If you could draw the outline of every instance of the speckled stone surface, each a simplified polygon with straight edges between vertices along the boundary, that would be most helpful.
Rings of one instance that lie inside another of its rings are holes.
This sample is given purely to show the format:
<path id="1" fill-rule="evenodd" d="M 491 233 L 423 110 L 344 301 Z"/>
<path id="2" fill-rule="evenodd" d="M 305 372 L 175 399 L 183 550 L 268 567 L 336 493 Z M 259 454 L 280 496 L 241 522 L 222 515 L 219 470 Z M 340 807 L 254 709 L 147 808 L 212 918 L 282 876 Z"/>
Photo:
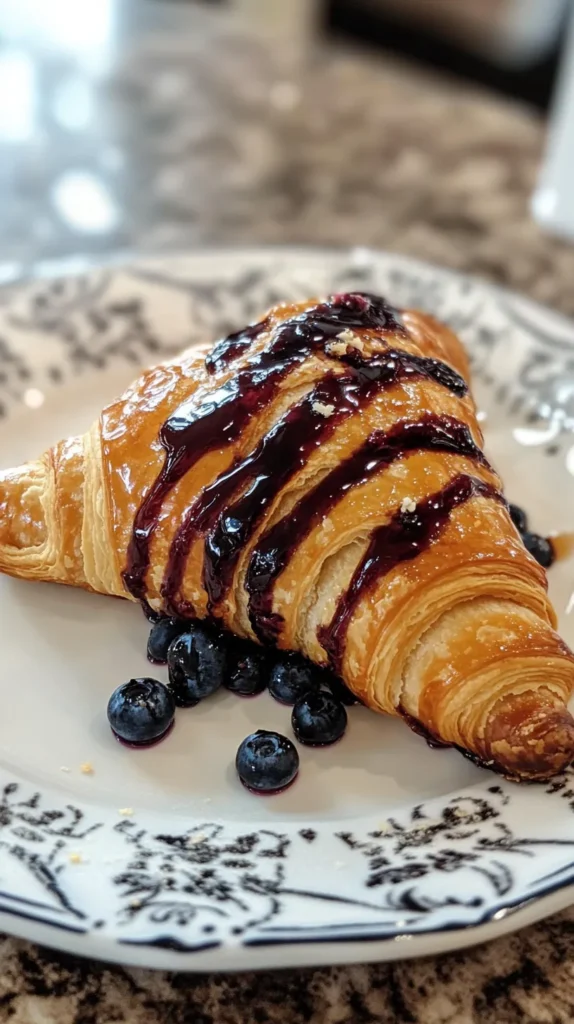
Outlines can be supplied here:
<path id="1" fill-rule="evenodd" d="M 17 940 L 0 940 L 0 1020 L 20 1024 L 154 1024 L 345 1024 L 497 1024 L 564 1024 L 574 1018 L 574 911 L 510 937 L 464 953 L 395 964 L 231 975 L 175 975 L 93 964 L 54 954 Z"/>
<path id="2" fill-rule="evenodd" d="M 327 51 L 316 53 L 302 66 L 214 34 L 219 49 L 205 49 L 205 23 L 182 39 L 182 10 L 126 44 L 92 86 L 101 119 L 72 133 L 62 127 L 57 153 L 45 131 L 34 144 L 12 145 L 10 175 L 0 160 L 0 263 L 5 276 L 33 269 L 38 262 L 82 253 L 92 259 L 117 250 L 148 252 L 223 241 L 383 246 L 479 274 L 521 290 L 568 313 L 574 313 L 574 249 L 543 235 L 530 218 L 528 205 L 543 148 L 543 124 L 528 111 L 385 61 Z M 574 910 L 508 938 L 461 954 L 400 964 L 229 976 L 176 976 L 79 962 L 9 938 L 0 938 L 0 1020 L 22 1024 L 191 1024 L 388 1022 L 392 1024 L 565 1024 L 574 1018 Z M 101 183 L 113 212 L 97 231 L 79 227 L 57 188 L 63 176 L 80 163 Z M 40 73 L 51 76 L 78 74 L 80 67 L 42 57 L 35 51 Z"/>
<path id="3" fill-rule="evenodd" d="M 126 0 L 118 6 L 118 34 L 109 53 L 94 52 L 91 67 L 84 55 L 30 40 L 29 51 L 36 73 L 38 115 L 21 140 L 0 137 L 0 272 L 30 271 L 40 261 L 83 254 L 95 259 L 117 251 L 162 252 L 216 241 L 366 245 L 397 250 L 505 283 L 574 314 L 574 248 L 544 235 L 530 217 L 529 204 L 543 150 L 544 126 L 535 114 L 454 81 L 442 80 L 386 58 L 317 47 L 296 59 L 282 43 L 262 46 L 239 40 L 228 24 L 206 19 L 203 9 L 179 3 Z"/>

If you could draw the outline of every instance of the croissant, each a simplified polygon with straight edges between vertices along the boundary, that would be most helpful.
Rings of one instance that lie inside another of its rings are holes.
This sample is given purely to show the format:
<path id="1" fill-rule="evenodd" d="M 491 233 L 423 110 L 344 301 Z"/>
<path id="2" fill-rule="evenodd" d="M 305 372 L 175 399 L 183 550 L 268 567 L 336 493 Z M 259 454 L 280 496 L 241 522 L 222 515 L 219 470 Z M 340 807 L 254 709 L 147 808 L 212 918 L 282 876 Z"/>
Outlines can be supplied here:
<path id="1" fill-rule="evenodd" d="M 468 359 L 455 335 L 428 315 L 412 310 L 397 311 L 380 298 L 361 292 L 273 308 L 263 320 L 217 343 L 206 356 L 194 349 L 143 373 L 121 398 L 109 405 L 85 435 L 60 442 L 37 461 L 0 474 L 0 571 L 17 577 L 58 582 L 147 603 L 152 609 L 182 616 L 215 619 L 236 634 L 297 652 L 338 672 L 356 696 L 373 710 L 399 716 L 430 740 L 450 746 L 512 778 L 544 779 L 574 760 L 574 721 L 566 708 L 574 682 L 574 657 L 554 630 L 557 619 L 547 596 L 545 573 L 525 549 L 510 518 L 498 476 L 481 451 L 483 440 L 469 389 Z"/>

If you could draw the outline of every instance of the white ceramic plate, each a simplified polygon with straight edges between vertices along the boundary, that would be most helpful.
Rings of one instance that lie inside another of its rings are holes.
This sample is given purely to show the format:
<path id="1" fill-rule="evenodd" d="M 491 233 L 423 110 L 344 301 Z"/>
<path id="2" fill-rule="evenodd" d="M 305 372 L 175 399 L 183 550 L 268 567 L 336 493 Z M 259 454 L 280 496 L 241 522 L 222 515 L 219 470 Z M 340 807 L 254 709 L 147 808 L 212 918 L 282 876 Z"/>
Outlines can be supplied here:
<path id="1" fill-rule="evenodd" d="M 516 786 L 476 767 L 455 752 L 430 750 L 400 722 L 351 708 L 348 736 L 331 750 L 302 750 L 300 779 L 293 788 L 275 798 L 254 798 L 237 783 L 232 765 L 238 743 L 257 726 L 289 732 L 289 712 L 266 696 L 244 702 L 227 693 L 179 715 L 174 733 L 154 750 L 133 752 L 116 744 L 106 723 L 105 706 L 112 688 L 131 676 L 150 674 L 145 655 L 147 624 L 137 607 L 67 589 L 0 579 L 0 928 L 83 955 L 153 966 L 205 970 L 396 958 L 457 948 L 520 926 L 569 903 L 574 879 L 574 776 L 567 774 L 547 785 Z M 276 299 L 357 288 L 384 293 L 394 302 L 427 308 L 459 329 L 473 357 L 476 395 L 485 414 L 488 449 L 505 477 L 508 497 L 529 509 L 535 529 L 562 531 L 574 527 L 574 446 L 567 429 L 574 371 L 574 327 L 545 310 L 468 278 L 384 254 L 278 250 L 204 252 L 59 280 L 43 280 L 0 291 L 0 464 L 7 466 L 36 455 L 59 437 L 82 429 L 142 366 L 192 342 L 213 339 L 253 318 Z M 551 570 L 551 589 L 566 640 L 574 641 L 573 624 L 567 613 L 574 577 L 572 562 L 562 561 Z"/>

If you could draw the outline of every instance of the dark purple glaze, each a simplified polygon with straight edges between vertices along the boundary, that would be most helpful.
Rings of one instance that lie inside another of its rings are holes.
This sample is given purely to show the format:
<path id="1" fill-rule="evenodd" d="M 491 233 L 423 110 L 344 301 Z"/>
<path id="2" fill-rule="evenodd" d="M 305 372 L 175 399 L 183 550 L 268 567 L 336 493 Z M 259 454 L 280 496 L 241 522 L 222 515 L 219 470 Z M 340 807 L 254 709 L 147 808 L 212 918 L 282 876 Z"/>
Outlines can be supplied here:
<path id="1" fill-rule="evenodd" d="M 231 584 L 235 568 L 243 546 L 248 542 L 266 509 L 292 475 L 303 467 L 314 447 L 329 437 L 336 425 L 370 401 L 376 393 L 403 381 L 424 378 L 433 379 L 458 394 L 467 390 L 464 381 L 445 364 L 391 349 L 368 362 L 356 357 L 343 376 L 326 375 L 302 402 L 292 408 L 261 441 L 253 453 L 205 489 L 187 512 L 172 542 L 162 592 L 170 608 L 186 614 L 190 611 L 177 604 L 176 597 L 184 575 L 186 562 L 193 539 L 207 530 L 203 580 L 211 609 L 221 601 Z M 232 506 L 228 505 L 231 495 L 250 481 L 254 482 Z M 331 416 L 325 416 L 320 406 L 335 406 Z"/>
<path id="2" fill-rule="evenodd" d="M 399 313 L 382 298 L 362 293 L 337 294 L 326 302 L 301 312 L 279 324 L 274 330 L 269 345 L 258 357 L 271 362 L 289 360 L 302 357 L 312 353 L 325 354 L 325 344 L 336 337 L 345 329 L 387 331 L 402 337 L 408 336 L 406 330 L 400 319 Z M 364 368 L 370 365 L 356 349 L 352 349 L 349 356 L 343 356 L 343 361 L 351 363 L 359 368 Z M 232 361 L 238 343 L 234 341 L 217 360 L 217 366 L 221 367 Z M 262 321 L 257 330 L 256 337 L 268 326 L 268 321 Z M 248 347 L 252 339 L 250 336 L 239 352 Z"/>
<path id="3" fill-rule="evenodd" d="M 238 488 L 248 479 L 248 460 L 237 460 L 226 473 L 221 474 L 213 483 L 205 488 L 187 510 L 171 544 L 161 590 L 166 606 L 172 613 L 193 618 L 194 611 L 189 602 L 183 602 L 178 596 L 191 546 L 195 538 L 204 534 L 227 503 L 231 501 Z"/>
<path id="4" fill-rule="evenodd" d="M 445 363 L 433 358 L 419 356 L 399 349 L 389 349 L 366 360 L 357 350 L 352 349 L 341 357 L 341 361 L 354 369 L 361 377 L 380 382 L 387 380 L 389 384 L 421 378 L 433 380 L 459 397 L 464 397 L 468 391 L 468 385 L 458 372 Z"/>
<path id="5" fill-rule="evenodd" d="M 301 402 L 291 408 L 261 441 L 251 455 L 234 469 L 235 487 L 251 482 L 240 498 L 230 505 L 226 505 L 229 489 L 229 473 L 219 489 L 215 483 L 213 489 L 219 492 L 217 498 L 210 501 L 212 526 L 205 541 L 203 581 L 208 597 L 208 607 L 211 612 L 229 589 L 240 553 L 269 504 L 293 473 L 304 466 L 313 449 L 332 434 L 336 424 L 356 410 L 356 406 L 345 390 L 345 385 L 356 385 L 356 379 L 336 376 L 329 374 Z M 181 583 L 186 561 L 181 559 L 171 577 L 167 576 L 165 592 L 171 598 Z M 330 416 L 324 416 L 317 404 L 336 405 L 336 411 Z M 205 515 L 199 515 L 194 525 L 194 533 L 199 522 L 205 523 Z M 176 540 L 181 540 L 181 529 Z"/>
<path id="6" fill-rule="evenodd" d="M 335 424 L 371 399 L 377 391 L 391 386 L 398 382 L 423 378 L 432 379 L 461 397 L 467 392 L 466 382 L 456 372 L 440 361 L 390 349 L 369 361 L 354 353 L 342 360 L 349 366 L 350 374 L 339 377 L 328 375 L 317 385 L 309 398 L 289 412 L 261 442 L 255 451 L 205 489 L 187 512 L 172 543 L 162 591 L 169 607 L 186 614 L 193 612 L 174 602 L 184 575 L 186 561 L 193 539 L 212 527 L 217 532 L 207 540 L 204 581 L 212 606 L 220 601 L 229 587 L 241 548 L 251 536 L 265 509 L 289 477 L 304 464 L 312 448 L 331 433 Z M 226 504 L 242 485 L 254 478 L 256 483 L 232 509 L 226 509 Z M 312 401 L 336 406 L 331 417 L 312 411 Z M 301 357 L 301 351 L 296 345 L 292 351 L 297 359 Z M 219 516 L 218 527 L 213 526 Z"/>
<path id="7" fill-rule="evenodd" d="M 205 366 L 209 373 L 213 373 L 225 367 L 230 362 L 246 351 L 257 338 L 269 328 L 269 317 L 252 325 L 251 324 L 239 331 L 233 333 L 217 342 L 205 359 Z"/>
<path id="8" fill-rule="evenodd" d="M 338 377 L 329 373 L 302 401 L 290 409 L 285 415 L 259 443 L 252 453 L 206 487 L 187 511 L 171 545 L 161 592 L 169 607 L 179 607 L 175 600 L 183 578 L 187 558 L 193 539 L 213 528 L 206 541 L 204 580 L 211 605 L 216 603 L 223 593 L 218 580 L 213 577 L 226 560 L 223 550 L 234 558 L 225 578 L 228 582 L 247 531 L 254 526 L 255 512 L 263 513 L 269 501 L 298 466 L 303 466 L 310 451 L 333 430 L 337 421 L 357 408 L 350 401 L 344 402 L 345 383 L 356 385 L 356 377 Z M 335 415 L 326 417 L 312 406 L 318 402 L 333 404 L 337 400 L 340 405 Z M 248 482 L 252 482 L 246 493 L 233 506 L 228 503 Z M 247 514 L 247 505 L 252 511 L 251 518 Z"/>
<path id="9" fill-rule="evenodd" d="M 353 292 L 336 294 L 327 300 L 290 318 L 277 328 L 272 345 L 275 354 L 282 356 L 286 348 L 291 348 L 293 344 L 304 343 L 308 351 L 330 339 L 346 328 L 385 330 L 393 333 L 406 334 L 399 312 L 381 297 L 368 293 Z M 270 328 L 271 320 L 267 318 L 232 334 L 218 342 L 205 360 L 206 369 L 212 373 L 223 368 L 250 348 L 253 341 Z"/>
<path id="10" fill-rule="evenodd" d="M 315 350 L 323 352 L 324 343 L 347 327 L 382 329 L 404 334 L 405 330 L 392 307 L 375 296 L 354 293 L 334 296 L 332 300 L 305 311 L 277 327 L 268 346 L 255 356 L 248 366 L 215 390 L 184 402 L 160 429 L 159 439 L 166 453 L 163 467 L 136 514 L 123 579 L 127 590 L 139 600 L 145 601 L 151 542 L 164 503 L 173 488 L 206 453 L 237 440 L 250 419 L 274 397 L 282 380 L 294 366 Z M 467 384 L 457 373 L 444 363 L 391 349 L 367 361 L 355 350 L 348 349 L 342 360 L 347 365 L 356 386 L 361 384 L 366 398 L 378 387 L 423 376 L 432 379 L 459 395 L 466 394 Z M 197 509 L 187 514 L 175 539 L 164 587 L 171 596 L 177 592 L 176 577 L 182 578 L 190 543 L 196 531 L 190 524 Z M 263 331 L 266 322 L 262 321 L 224 342 L 212 365 L 224 365 Z M 227 496 L 240 481 L 225 474 L 221 485 Z M 237 466 L 238 475 L 247 471 Z"/>
<path id="11" fill-rule="evenodd" d="M 341 675 L 347 627 L 360 600 L 386 575 L 401 562 L 413 560 L 439 538 L 448 524 L 453 510 L 477 495 L 504 503 L 504 498 L 494 486 L 474 477 L 462 474 L 450 481 L 444 488 L 420 502 L 413 513 L 397 511 L 390 521 L 373 532 L 368 548 L 356 570 L 346 591 L 340 597 L 331 623 L 319 630 L 318 637 L 329 657 L 332 668 Z"/>
<path id="12" fill-rule="evenodd" d="M 372 476 L 413 451 L 440 451 L 468 457 L 487 468 L 488 462 L 473 440 L 467 425 L 450 417 L 430 414 L 417 421 L 400 423 L 386 432 L 377 431 L 370 435 L 359 449 L 334 469 L 311 491 L 302 498 L 287 515 L 264 534 L 253 551 L 247 573 L 245 585 L 249 595 L 249 611 L 252 628 L 262 642 L 275 642 L 281 630 L 283 620 L 272 611 L 274 584 L 285 568 L 293 552 L 338 501 L 354 487 L 362 485 Z"/>
<path id="13" fill-rule="evenodd" d="M 226 559 L 220 555 L 223 544 L 237 556 L 244 541 L 243 535 L 250 525 L 244 512 L 248 504 L 255 509 L 260 498 L 259 511 L 262 515 L 269 500 L 282 486 L 286 475 L 291 475 L 299 465 L 303 465 L 313 447 L 332 432 L 337 421 L 355 409 L 348 401 L 336 414 L 328 418 L 312 407 L 315 402 L 332 403 L 344 393 L 344 381 L 356 383 L 355 378 L 339 377 L 329 374 L 299 403 L 288 411 L 245 459 L 236 463 L 203 491 L 187 511 L 171 545 L 162 590 L 162 594 L 168 606 L 183 608 L 175 601 L 183 578 L 187 558 L 194 539 L 207 531 L 217 523 L 217 528 L 207 537 L 204 574 L 210 604 L 214 604 L 221 596 L 218 581 L 209 582 L 216 571 L 212 564 Z M 230 505 L 232 498 L 249 482 L 253 484 L 235 505 Z M 234 560 L 228 571 L 233 571 Z"/>
<path id="14" fill-rule="evenodd" d="M 341 293 L 331 297 L 327 302 L 319 304 L 294 316 L 278 327 L 275 338 L 276 351 L 280 353 L 285 345 L 290 346 L 293 342 L 293 338 L 304 339 L 311 349 L 337 336 L 346 329 L 386 331 L 406 337 L 406 330 L 400 318 L 400 313 L 382 298 L 368 293 Z"/>
<path id="15" fill-rule="evenodd" d="M 163 467 L 136 514 L 123 579 L 127 590 L 136 598 L 143 601 L 146 595 L 146 577 L 149 566 L 150 545 L 164 502 L 174 487 L 199 460 L 206 453 L 236 440 L 253 415 L 273 398 L 282 378 L 288 370 L 289 364 L 277 362 L 266 366 L 260 362 L 229 380 L 216 391 L 202 396 L 198 401 L 194 398 L 180 406 L 161 428 L 159 437 L 166 454 Z"/>

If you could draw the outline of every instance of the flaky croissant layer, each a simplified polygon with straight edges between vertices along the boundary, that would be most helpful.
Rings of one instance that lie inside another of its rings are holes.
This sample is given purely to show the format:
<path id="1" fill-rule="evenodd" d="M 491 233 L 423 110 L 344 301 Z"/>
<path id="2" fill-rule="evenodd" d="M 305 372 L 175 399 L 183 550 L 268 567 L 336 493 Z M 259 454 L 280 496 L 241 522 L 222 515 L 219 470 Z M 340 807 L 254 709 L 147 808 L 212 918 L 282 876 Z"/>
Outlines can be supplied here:
<path id="1" fill-rule="evenodd" d="M 55 581 L 146 602 L 156 610 L 191 617 L 213 617 L 236 634 L 301 653 L 336 670 L 358 697 L 374 710 L 402 716 L 411 727 L 515 778 L 545 778 L 574 759 L 574 722 L 566 707 L 574 684 L 574 658 L 554 630 L 556 616 L 547 598 L 545 574 L 525 549 L 509 517 L 499 478 L 481 452 L 482 438 L 469 390 L 467 357 L 453 333 L 422 312 L 396 310 L 374 295 L 352 293 L 273 309 L 262 321 L 216 344 L 206 358 L 195 349 L 144 373 L 122 397 L 107 407 L 86 435 L 59 443 L 36 462 L 0 474 L 0 571 L 23 578 Z"/>

